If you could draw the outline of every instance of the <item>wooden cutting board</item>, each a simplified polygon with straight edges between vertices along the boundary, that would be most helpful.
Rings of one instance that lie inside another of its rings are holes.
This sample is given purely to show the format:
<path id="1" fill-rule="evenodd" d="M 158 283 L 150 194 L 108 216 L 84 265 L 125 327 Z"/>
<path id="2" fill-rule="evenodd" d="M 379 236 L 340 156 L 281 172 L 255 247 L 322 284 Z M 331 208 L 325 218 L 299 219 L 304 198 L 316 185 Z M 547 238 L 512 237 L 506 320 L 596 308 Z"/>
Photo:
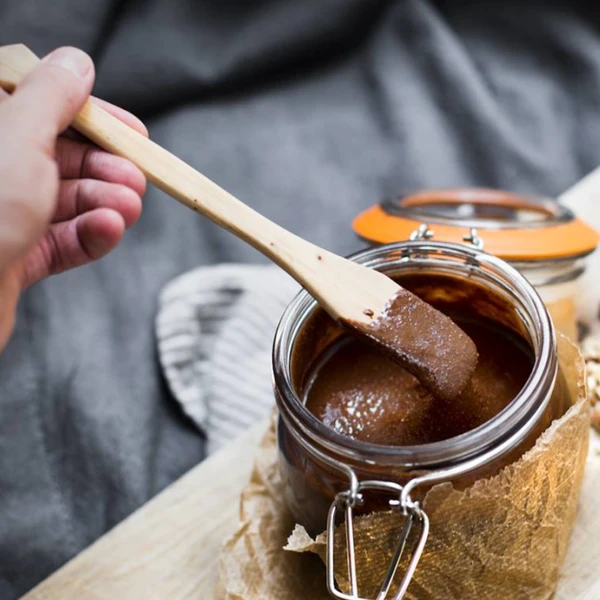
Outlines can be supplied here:
<path id="1" fill-rule="evenodd" d="M 237 524 L 240 491 L 248 479 L 258 441 L 268 425 L 264 422 L 250 430 L 240 438 L 193 469 L 125 520 L 23 597 L 24 600 L 210 600 L 217 577 L 217 561 L 221 545 Z"/>

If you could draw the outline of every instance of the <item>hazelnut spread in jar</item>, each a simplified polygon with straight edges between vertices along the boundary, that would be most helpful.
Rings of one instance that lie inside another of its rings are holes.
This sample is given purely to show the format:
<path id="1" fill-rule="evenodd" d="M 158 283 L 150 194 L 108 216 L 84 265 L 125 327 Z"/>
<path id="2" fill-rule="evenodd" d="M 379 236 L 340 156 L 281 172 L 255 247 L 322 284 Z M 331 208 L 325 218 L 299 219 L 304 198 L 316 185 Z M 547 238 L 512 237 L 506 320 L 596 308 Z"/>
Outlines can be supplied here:
<path id="1" fill-rule="evenodd" d="M 506 327 L 485 318 L 473 319 L 468 302 L 451 306 L 450 316 L 474 342 L 479 355 L 477 366 L 466 388 L 458 397 L 442 398 L 433 393 L 414 376 L 378 351 L 353 337 L 343 335 L 318 357 L 309 369 L 302 393 L 305 405 L 321 421 L 339 433 L 366 442 L 392 446 L 430 443 L 454 437 L 476 428 L 503 410 L 517 395 L 530 375 L 534 361 L 532 350 L 521 336 Z M 399 284 L 418 295 L 426 294 L 426 288 L 451 289 L 456 293 L 476 293 L 477 284 L 466 283 L 472 289 L 466 290 L 463 280 L 447 276 L 413 275 L 398 279 Z M 485 288 L 478 292 L 485 295 Z"/>
<path id="2" fill-rule="evenodd" d="M 354 260 L 385 272 L 403 286 L 451 318 L 473 339 L 479 353 L 479 364 L 469 386 L 456 398 L 442 401 L 401 368 L 349 336 L 319 308 L 307 292 L 301 292 L 284 313 L 276 335 L 273 354 L 274 388 L 279 411 L 278 434 L 280 470 L 286 486 L 287 501 L 295 520 L 313 534 L 332 532 L 336 522 L 349 520 L 348 514 L 395 508 L 421 525 L 422 534 L 419 555 L 428 533 L 428 519 L 418 502 L 433 485 L 447 480 L 460 490 L 518 460 L 552 422 L 566 411 L 568 399 L 558 365 L 554 328 L 544 304 L 529 282 L 506 262 L 469 246 L 421 240 L 379 247 L 354 255 Z"/>

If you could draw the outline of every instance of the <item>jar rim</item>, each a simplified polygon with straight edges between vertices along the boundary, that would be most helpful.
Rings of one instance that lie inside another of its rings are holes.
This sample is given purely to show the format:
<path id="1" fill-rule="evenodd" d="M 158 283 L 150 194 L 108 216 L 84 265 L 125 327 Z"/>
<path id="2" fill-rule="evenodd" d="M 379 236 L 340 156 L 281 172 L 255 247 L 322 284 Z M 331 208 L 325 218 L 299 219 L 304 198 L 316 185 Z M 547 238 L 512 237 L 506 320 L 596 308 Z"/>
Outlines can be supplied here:
<path id="1" fill-rule="evenodd" d="M 449 461 L 464 460 L 483 453 L 521 429 L 523 437 L 535 425 L 535 421 L 549 401 L 558 371 L 555 331 L 549 315 L 538 293 L 522 274 L 501 259 L 472 247 L 445 242 L 413 241 L 396 243 L 360 251 L 347 257 L 367 266 L 381 269 L 383 260 L 387 259 L 387 271 L 401 264 L 434 256 L 452 258 L 459 269 L 482 272 L 487 269 L 488 282 L 493 281 L 505 291 L 510 292 L 521 306 L 521 316 L 529 319 L 528 329 L 534 346 L 535 358 L 531 374 L 523 387 L 511 403 L 491 419 L 476 428 L 451 438 L 426 444 L 399 446 L 373 444 L 342 435 L 326 425 L 310 412 L 294 389 L 291 370 L 291 360 L 294 343 L 302 326 L 317 307 L 317 303 L 306 290 L 300 291 L 284 311 L 275 334 L 272 357 L 273 376 L 277 402 L 284 419 L 291 419 L 311 441 L 352 461 L 365 462 L 386 462 L 409 469 L 444 464 Z"/>
<path id="2" fill-rule="evenodd" d="M 531 230 L 575 221 L 575 215 L 570 209 L 545 196 L 539 196 L 482 188 L 464 189 L 418 190 L 398 195 L 392 198 L 387 198 L 380 203 L 383 210 L 392 216 L 403 217 L 434 225 L 443 224 L 469 229 L 474 228 L 484 232 L 489 229 L 498 230 L 510 230 L 524 228 Z M 511 209 L 517 214 L 519 209 L 540 215 L 536 219 L 523 221 L 496 219 L 487 217 L 450 215 L 428 211 L 427 207 L 443 204 L 449 207 L 464 207 L 493 206 Z"/>

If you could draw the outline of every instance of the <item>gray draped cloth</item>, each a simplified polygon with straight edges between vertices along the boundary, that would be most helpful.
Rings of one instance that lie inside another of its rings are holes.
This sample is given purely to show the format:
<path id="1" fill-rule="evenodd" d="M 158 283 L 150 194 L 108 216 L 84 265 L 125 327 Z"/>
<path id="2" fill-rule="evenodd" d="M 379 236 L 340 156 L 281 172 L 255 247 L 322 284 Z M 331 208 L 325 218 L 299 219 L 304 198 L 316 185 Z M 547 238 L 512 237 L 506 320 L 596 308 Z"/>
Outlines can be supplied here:
<path id="1" fill-rule="evenodd" d="M 386 195 L 431 186 L 481 185 L 555 195 L 600 163 L 600 17 L 594 3 L 489 0 L 485 2 L 405 0 L 255 0 L 251 2 L 185 0 L 0 0 L 0 44 L 24 42 L 40 54 L 67 43 L 86 49 L 97 60 L 97 95 L 125 106 L 147 120 L 153 138 L 283 226 L 337 252 L 346 253 L 361 246 L 349 227 L 353 215 Z M 0 359 L 0 600 L 12 600 L 42 579 L 204 457 L 204 439 L 172 398 L 160 371 L 153 328 L 159 291 L 173 277 L 195 267 L 222 262 L 260 263 L 262 258 L 232 236 L 150 188 L 142 218 L 117 251 L 101 262 L 37 284 L 22 297 L 14 336 Z"/>

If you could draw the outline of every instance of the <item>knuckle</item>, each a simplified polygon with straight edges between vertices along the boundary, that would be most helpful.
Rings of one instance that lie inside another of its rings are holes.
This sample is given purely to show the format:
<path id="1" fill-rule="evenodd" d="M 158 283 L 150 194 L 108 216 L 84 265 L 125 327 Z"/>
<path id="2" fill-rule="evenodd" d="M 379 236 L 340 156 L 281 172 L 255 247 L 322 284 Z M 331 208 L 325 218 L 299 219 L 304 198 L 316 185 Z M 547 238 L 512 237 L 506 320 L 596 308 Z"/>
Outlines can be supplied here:
<path id="1" fill-rule="evenodd" d="M 63 254 L 62 247 L 53 229 L 49 228 L 47 233 L 41 246 L 47 270 L 49 274 L 57 274 L 68 268 L 68 265 Z"/>
<path id="2" fill-rule="evenodd" d="M 81 160 L 81 164 L 79 173 L 79 177 L 83 178 L 92 174 L 96 165 L 101 162 L 102 154 L 98 152 L 95 148 L 90 146 L 84 148 L 83 154 Z"/>

